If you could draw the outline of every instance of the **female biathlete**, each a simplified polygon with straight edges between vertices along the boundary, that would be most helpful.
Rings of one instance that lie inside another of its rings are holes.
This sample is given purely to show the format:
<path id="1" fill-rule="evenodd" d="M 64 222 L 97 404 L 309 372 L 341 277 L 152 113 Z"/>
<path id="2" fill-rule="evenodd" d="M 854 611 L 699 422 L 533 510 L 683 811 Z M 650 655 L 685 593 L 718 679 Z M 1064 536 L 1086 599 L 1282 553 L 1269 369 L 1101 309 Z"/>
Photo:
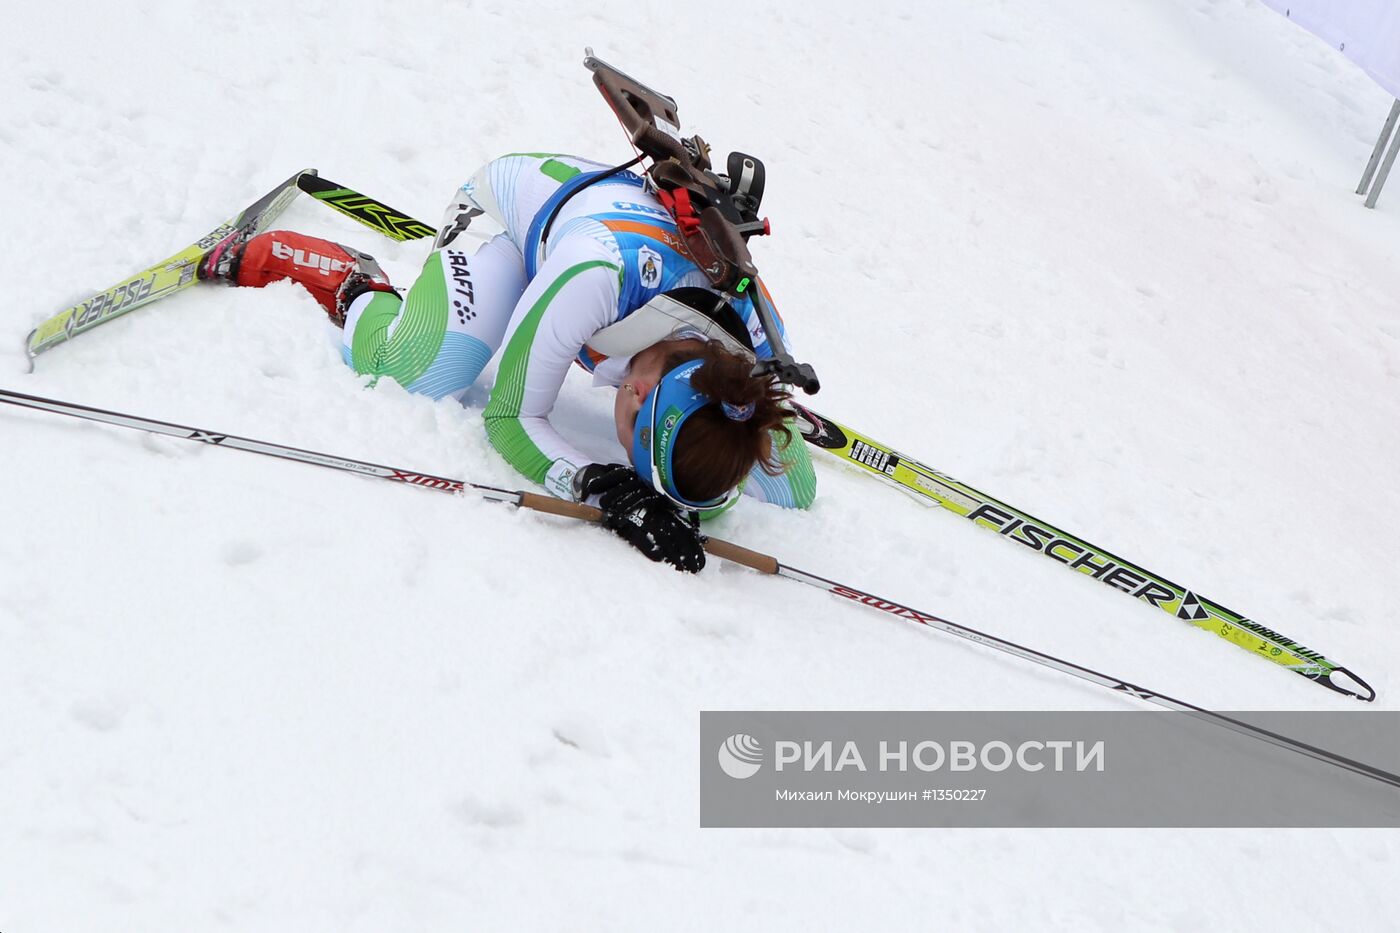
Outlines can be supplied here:
<path id="1" fill-rule="evenodd" d="M 705 562 L 697 519 L 723 512 L 741 493 L 785 507 L 807 508 L 815 496 L 815 474 L 798 432 L 785 427 L 787 393 L 768 376 L 753 377 L 754 360 L 772 356 L 750 300 L 723 299 L 685 252 L 673 220 L 638 175 L 567 155 L 519 154 L 493 160 L 477 172 L 449 206 L 433 252 L 404 298 L 394 289 L 371 257 L 339 244 L 287 231 L 271 231 L 243 241 L 236 234 L 216 246 L 200 265 L 201 278 L 254 288 L 289 278 L 308 288 L 343 331 L 343 359 L 360 374 L 391 377 L 410 391 L 440 398 L 464 394 L 499 348 L 504 347 L 484 419 L 491 444 L 517 470 L 558 497 L 594 504 L 604 512 L 604 524 L 650 558 L 695 573 Z M 616 387 L 614 413 L 618 438 L 632 465 L 596 463 L 572 447 L 548 421 L 566 372 L 575 362 L 592 373 L 594 384 Z"/>

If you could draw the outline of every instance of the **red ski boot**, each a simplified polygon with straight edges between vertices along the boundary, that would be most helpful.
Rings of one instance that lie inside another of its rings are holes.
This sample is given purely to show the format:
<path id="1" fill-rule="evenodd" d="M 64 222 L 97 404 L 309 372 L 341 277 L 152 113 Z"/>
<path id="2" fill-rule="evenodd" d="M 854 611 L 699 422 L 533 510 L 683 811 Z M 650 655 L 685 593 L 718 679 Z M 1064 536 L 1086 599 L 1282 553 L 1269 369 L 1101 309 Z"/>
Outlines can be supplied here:
<path id="1" fill-rule="evenodd" d="M 343 327 L 348 304 L 365 291 L 395 292 L 373 256 L 330 241 L 289 231 L 270 231 L 240 243 L 238 233 L 232 234 L 213 248 L 202 261 L 198 271 L 199 278 L 240 286 L 260 288 L 272 282 L 290 279 L 305 287 L 325 309 L 333 323 Z"/>

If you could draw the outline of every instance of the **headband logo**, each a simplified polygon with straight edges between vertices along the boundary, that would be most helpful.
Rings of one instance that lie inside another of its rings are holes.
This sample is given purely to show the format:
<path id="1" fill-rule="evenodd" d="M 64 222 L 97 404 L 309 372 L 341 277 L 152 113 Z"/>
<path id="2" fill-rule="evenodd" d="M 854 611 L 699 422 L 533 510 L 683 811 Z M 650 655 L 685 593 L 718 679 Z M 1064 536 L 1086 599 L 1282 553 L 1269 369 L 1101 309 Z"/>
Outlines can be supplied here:
<path id="1" fill-rule="evenodd" d="M 721 402 L 723 412 L 727 418 L 734 421 L 743 422 L 750 420 L 754 414 L 756 409 L 755 403 L 748 403 L 744 405 L 735 405 L 728 402 Z"/>

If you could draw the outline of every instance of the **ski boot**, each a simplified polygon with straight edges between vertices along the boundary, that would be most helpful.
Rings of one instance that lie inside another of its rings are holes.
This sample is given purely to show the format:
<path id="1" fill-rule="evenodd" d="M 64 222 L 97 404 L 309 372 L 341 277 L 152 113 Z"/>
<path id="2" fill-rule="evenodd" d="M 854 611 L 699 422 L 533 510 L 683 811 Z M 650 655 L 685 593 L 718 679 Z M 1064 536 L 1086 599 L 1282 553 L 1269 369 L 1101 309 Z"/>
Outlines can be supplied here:
<path id="1" fill-rule="evenodd" d="M 322 305 L 331 321 L 338 326 L 344 326 L 346 310 L 353 300 L 368 291 L 395 292 L 376 260 L 366 253 L 326 240 L 289 231 L 270 231 L 247 239 L 245 231 L 236 231 L 217 244 L 200 263 L 197 274 L 200 279 L 244 287 L 262 287 L 272 282 L 290 279 L 303 286 Z"/>

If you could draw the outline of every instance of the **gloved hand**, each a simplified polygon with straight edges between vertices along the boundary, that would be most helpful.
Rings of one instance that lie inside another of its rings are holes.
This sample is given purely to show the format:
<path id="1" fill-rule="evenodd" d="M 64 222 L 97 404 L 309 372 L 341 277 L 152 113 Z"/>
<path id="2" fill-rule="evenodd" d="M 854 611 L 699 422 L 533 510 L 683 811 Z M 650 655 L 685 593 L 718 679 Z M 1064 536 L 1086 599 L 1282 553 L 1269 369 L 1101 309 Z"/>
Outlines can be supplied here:
<path id="1" fill-rule="evenodd" d="M 604 513 L 603 524 L 653 561 L 664 561 L 680 571 L 699 572 L 705 565 L 705 555 L 697 524 L 690 513 L 684 513 L 637 474 L 631 466 L 620 464 L 592 464 L 577 472 L 573 481 L 575 496 L 581 501 L 597 494 L 599 507 Z"/>

